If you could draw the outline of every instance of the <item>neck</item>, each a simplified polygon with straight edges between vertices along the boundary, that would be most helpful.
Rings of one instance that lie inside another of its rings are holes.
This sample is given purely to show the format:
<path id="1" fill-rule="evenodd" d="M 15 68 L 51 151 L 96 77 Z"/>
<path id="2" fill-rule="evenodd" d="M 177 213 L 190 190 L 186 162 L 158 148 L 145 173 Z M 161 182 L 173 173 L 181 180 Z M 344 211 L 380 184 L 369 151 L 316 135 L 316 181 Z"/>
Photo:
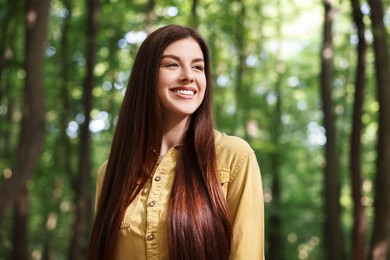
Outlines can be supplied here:
<path id="1" fill-rule="evenodd" d="M 181 144 L 184 136 L 189 126 L 190 120 L 191 118 L 192 117 L 188 116 L 184 118 L 179 118 L 168 120 L 167 120 L 163 116 L 163 133 L 161 146 L 160 151 L 160 156 L 164 156 L 168 151 L 171 147 Z"/>

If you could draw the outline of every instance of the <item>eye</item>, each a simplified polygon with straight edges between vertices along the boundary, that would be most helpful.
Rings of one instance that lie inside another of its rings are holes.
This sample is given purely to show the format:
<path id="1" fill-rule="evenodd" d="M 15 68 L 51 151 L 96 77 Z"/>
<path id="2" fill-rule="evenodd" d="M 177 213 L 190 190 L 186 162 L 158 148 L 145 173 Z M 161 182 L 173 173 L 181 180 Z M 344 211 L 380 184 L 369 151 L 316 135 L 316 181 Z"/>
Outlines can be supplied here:
<path id="1" fill-rule="evenodd" d="M 204 66 L 199 64 L 200 65 L 197 65 L 193 66 L 194 69 L 200 71 L 204 71 Z"/>
<path id="2" fill-rule="evenodd" d="M 179 67 L 178 63 L 172 62 L 168 62 L 170 63 L 165 64 L 164 67 L 169 67 L 167 68 L 172 67 Z"/>

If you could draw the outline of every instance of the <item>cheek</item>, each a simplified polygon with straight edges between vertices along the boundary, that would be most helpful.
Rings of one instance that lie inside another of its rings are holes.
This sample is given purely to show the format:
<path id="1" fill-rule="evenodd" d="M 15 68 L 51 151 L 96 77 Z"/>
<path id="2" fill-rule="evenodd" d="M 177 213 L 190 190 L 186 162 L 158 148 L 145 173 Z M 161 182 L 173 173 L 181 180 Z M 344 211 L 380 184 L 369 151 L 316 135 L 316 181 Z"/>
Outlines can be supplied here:
<path id="1" fill-rule="evenodd" d="M 163 99 L 164 95 L 164 88 L 160 87 L 162 86 L 157 85 L 157 89 L 156 90 L 158 99 L 161 101 Z"/>
<path id="2" fill-rule="evenodd" d="M 162 95 L 164 87 L 163 88 L 164 84 L 163 80 L 159 77 L 158 76 L 156 86 L 156 90 L 155 90 L 158 97 L 160 99 Z"/>
<path id="3" fill-rule="evenodd" d="M 206 87 L 207 81 L 205 76 L 202 76 L 198 78 L 197 83 L 200 88 L 205 89 L 206 89 Z"/>
<path id="4" fill-rule="evenodd" d="M 158 89 L 166 89 L 170 87 L 173 83 L 174 81 L 174 77 L 171 77 L 173 76 L 166 73 L 163 73 L 159 75 L 157 79 L 157 85 Z"/>
<path id="5" fill-rule="evenodd" d="M 157 78 L 157 89 L 160 89 L 163 84 L 163 78 L 161 74 L 161 72 Z"/>
<path id="6" fill-rule="evenodd" d="M 208 90 L 206 84 L 207 83 L 204 83 L 201 88 L 200 97 L 201 102 L 203 102 L 206 95 L 206 93 Z"/>

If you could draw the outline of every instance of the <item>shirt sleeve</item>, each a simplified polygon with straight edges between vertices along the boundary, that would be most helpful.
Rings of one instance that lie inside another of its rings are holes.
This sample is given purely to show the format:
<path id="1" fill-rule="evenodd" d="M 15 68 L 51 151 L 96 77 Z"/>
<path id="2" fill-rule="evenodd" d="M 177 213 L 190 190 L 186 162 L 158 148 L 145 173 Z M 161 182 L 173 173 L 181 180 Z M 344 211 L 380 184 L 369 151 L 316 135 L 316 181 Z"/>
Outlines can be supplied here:
<path id="1" fill-rule="evenodd" d="M 231 174 L 227 198 L 228 205 L 232 222 L 232 227 L 233 237 L 230 258 L 230 260 L 264 260 L 264 205 L 261 176 L 260 171 L 255 154 L 251 151 L 242 157 L 233 170 Z"/>

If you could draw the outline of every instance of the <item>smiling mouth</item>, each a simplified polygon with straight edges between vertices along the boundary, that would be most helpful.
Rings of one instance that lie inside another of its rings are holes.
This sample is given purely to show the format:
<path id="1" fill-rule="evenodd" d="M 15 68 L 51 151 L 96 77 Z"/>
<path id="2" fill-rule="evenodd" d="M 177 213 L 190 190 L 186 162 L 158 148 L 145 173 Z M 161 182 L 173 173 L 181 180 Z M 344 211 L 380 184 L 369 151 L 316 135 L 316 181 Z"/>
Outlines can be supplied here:
<path id="1" fill-rule="evenodd" d="M 195 94 L 195 92 L 191 90 L 187 90 L 177 89 L 178 90 L 173 90 L 173 92 L 178 94 L 191 96 Z"/>

